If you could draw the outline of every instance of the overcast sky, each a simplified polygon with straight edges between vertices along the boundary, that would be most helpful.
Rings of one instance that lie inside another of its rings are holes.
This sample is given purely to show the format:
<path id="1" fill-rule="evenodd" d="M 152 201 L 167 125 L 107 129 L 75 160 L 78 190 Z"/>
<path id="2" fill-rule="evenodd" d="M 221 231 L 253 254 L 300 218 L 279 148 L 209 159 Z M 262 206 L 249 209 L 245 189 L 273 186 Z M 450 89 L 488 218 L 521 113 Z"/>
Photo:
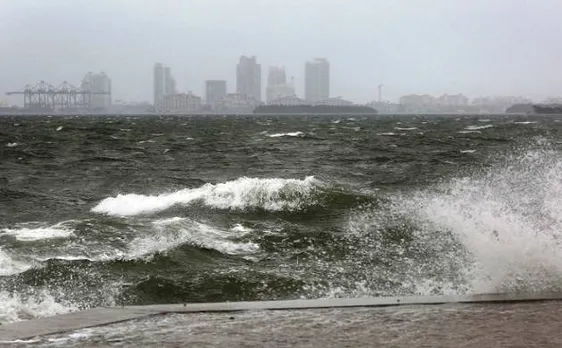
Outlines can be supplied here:
<path id="1" fill-rule="evenodd" d="M 383 99 L 395 100 L 401 95 L 411 93 L 463 93 L 471 98 L 482 95 L 523 95 L 535 98 L 562 95 L 562 0 L 216 0 L 0 0 L 0 100 L 5 99 L 4 92 L 44 80 L 56 85 L 66 80 L 77 85 L 87 71 L 105 71 L 113 81 L 113 98 L 131 101 L 152 101 L 152 69 L 155 61 L 169 65 L 181 91 L 191 91 L 202 96 L 206 79 L 227 79 L 229 91 L 235 90 L 235 68 L 240 55 L 256 55 L 262 65 L 263 87 L 268 65 L 284 65 L 289 76 L 295 76 L 297 94 L 303 95 L 304 61 L 317 57 L 327 58 L 331 64 L 331 94 L 359 102 L 376 99 L 378 84 L 383 84 Z"/>

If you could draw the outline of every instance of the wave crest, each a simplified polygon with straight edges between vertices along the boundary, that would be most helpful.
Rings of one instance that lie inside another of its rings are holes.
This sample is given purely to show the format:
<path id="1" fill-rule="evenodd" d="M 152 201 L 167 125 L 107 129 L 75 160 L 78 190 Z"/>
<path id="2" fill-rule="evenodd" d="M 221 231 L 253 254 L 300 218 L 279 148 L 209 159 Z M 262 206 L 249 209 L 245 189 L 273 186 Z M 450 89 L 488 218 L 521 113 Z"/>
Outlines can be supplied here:
<path id="1" fill-rule="evenodd" d="M 307 206 L 315 204 L 315 193 L 322 183 L 310 175 L 303 180 L 274 178 L 264 179 L 243 177 L 235 180 L 217 184 L 206 184 L 198 188 L 181 190 L 173 193 L 162 194 L 154 196 L 131 194 L 119 195 L 105 199 L 92 209 L 93 212 L 116 216 L 131 216 L 155 213 L 166 210 L 176 205 L 188 205 L 198 202 L 210 207 L 218 209 L 243 210 L 252 209 L 261 209 L 269 211 L 295 211 Z"/>

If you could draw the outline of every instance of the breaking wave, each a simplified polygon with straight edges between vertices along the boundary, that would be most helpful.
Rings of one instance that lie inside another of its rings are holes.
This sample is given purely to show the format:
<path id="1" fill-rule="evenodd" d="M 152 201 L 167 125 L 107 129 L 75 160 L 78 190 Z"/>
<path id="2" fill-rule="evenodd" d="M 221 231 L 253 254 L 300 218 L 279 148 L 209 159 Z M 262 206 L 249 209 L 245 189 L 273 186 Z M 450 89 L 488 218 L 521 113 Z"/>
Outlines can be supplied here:
<path id="1" fill-rule="evenodd" d="M 249 178 L 245 177 L 219 184 L 206 184 L 196 189 L 186 189 L 175 192 L 152 196 L 133 194 L 119 195 L 105 199 L 92 209 L 93 212 L 116 216 L 131 216 L 154 213 L 165 210 L 176 205 L 187 205 L 200 202 L 207 206 L 218 209 L 242 210 L 251 209 L 261 209 L 269 211 L 281 211 L 286 210 L 293 211 L 314 204 L 315 192 L 323 185 L 320 181 L 311 176 L 302 180 L 292 179 L 281 179 L 277 178 L 269 179 Z"/>
<path id="2" fill-rule="evenodd" d="M 543 147 L 536 150 L 520 151 L 502 160 L 492 168 L 448 181 L 431 188 L 392 196 L 388 205 L 382 210 L 367 210 L 354 216 L 349 225 L 351 234 L 364 240 L 373 257 L 384 251 L 383 259 L 393 264 L 394 273 L 388 280 L 396 280 L 400 277 L 401 289 L 408 284 L 414 284 L 406 292 L 413 291 L 421 294 L 436 293 L 474 293 L 531 291 L 562 291 L 562 209 L 559 203 L 562 193 L 562 159 L 560 151 Z"/>
<path id="3" fill-rule="evenodd" d="M 10 322 L 25 320 L 62 314 L 78 310 L 79 307 L 71 303 L 62 303 L 47 291 L 43 290 L 31 296 L 25 296 L 4 291 L 0 292 L 0 302 L 3 306 L 0 306 L 0 324 Z"/>
<path id="4" fill-rule="evenodd" d="M 158 220 L 153 222 L 156 233 L 134 239 L 131 243 L 125 259 L 136 259 L 148 256 L 153 256 L 155 253 L 167 251 L 179 246 L 186 244 L 207 249 L 212 249 L 228 255 L 253 254 L 260 248 L 256 243 L 245 243 L 232 240 L 242 235 L 239 227 L 230 232 L 216 228 L 185 218 L 174 218 Z"/>
<path id="5" fill-rule="evenodd" d="M 21 226 L 20 228 L 6 228 L 0 230 L 0 235 L 9 235 L 14 237 L 20 241 L 36 241 L 45 239 L 62 238 L 67 238 L 73 235 L 73 230 L 66 227 L 64 222 L 48 227 L 25 227 Z M 30 224 L 24 224 L 25 226 Z"/>
<path id="6" fill-rule="evenodd" d="M 12 256 L 8 253 L 0 248 L 0 277 L 4 276 L 8 276 L 20 273 L 25 271 L 31 268 L 32 266 L 31 264 L 20 261 L 14 260 Z"/>

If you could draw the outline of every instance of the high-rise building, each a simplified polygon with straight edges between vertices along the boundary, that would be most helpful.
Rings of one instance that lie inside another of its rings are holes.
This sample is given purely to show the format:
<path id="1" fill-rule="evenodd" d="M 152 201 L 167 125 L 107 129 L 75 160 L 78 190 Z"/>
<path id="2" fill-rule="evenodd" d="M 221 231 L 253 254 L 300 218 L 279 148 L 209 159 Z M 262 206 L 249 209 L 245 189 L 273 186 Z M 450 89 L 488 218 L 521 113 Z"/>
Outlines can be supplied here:
<path id="1" fill-rule="evenodd" d="M 286 75 L 284 67 L 276 66 L 270 66 L 268 73 L 268 82 L 266 90 L 266 101 L 269 103 L 283 98 L 295 96 L 294 86 L 287 83 Z"/>
<path id="2" fill-rule="evenodd" d="M 227 82 L 224 80 L 207 80 L 205 86 L 205 98 L 208 105 L 214 105 L 226 96 L 227 92 Z"/>
<path id="3" fill-rule="evenodd" d="M 257 63 L 255 56 L 250 57 L 242 56 L 237 66 L 237 79 L 236 90 L 238 94 L 243 94 L 256 100 L 261 102 L 261 65 Z"/>
<path id="4" fill-rule="evenodd" d="M 172 76 L 170 67 L 165 66 L 160 63 L 156 63 L 154 67 L 154 86 L 153 84 L 154 92 L 154 105 L 156 105 L 163 100 L 164 96 L 174 94 L 176 93 L 176 84 L 175 80 Z"/>
<path id="5" fill-rule="evenodd" d="M 306 62 L 305 67 L 305 99 L 310 102 L 314 102 L 329 98 L 330 92 L 330 63 L 325 59 L 317 58 L 312 61 Z"/>
<path id="6" fill-rule="evenodd" d="M 155 106 L 156 105 L 160 102 L 161 102 L 165 93 L 164 94 L 165 89 L 164 84 L 164 68 L 162 64 L 160 63 L 156 63 L 154 67 L 154 76 L 153 80 L 154 98 L 153 102 Z"/>
<path id="7" fill-rule="evenodd" d="M 91 92 L 90 107 L 93 109 L 104 109 L 110 107 L 112 102 L 111 95 L 111 81 L 109 77 L 103 72 L 96 74 L 90 72 L 85 75 L 82 81 L 81 86 L 83 90 Z"/>
<path id="8" fill-rule="evenodd" d="M 165 67 L 164 72 L 164 91 L 165 95 L 169 95 L 176 94 L 176 82 L 174 78 L 172 77 L 171 72 L 171 68 L 169 67 Z"/>
<path id="9" fill-rule="evenodd" d="M 280 66 L 271 66 L 269 67 L 268 76 L 268 86 L 281 85 L 286 84 L 286 75 L 284 67 Z"/>

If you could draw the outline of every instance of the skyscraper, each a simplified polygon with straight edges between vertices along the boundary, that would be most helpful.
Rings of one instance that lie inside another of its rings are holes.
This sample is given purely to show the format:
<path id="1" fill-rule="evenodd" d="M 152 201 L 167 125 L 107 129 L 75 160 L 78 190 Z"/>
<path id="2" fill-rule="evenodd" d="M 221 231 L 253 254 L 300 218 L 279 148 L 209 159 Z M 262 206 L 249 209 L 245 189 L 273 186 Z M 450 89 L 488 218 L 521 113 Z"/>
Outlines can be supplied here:
<path id="1" fill-rule="evenodd" d="M 269 67 L 268 76 L 268 86 L 281 85 L 286 84 L 286 76 L 284 67 L 280 66 L 271 66 Z"/>
<path id="2" fill-rule="evenodd" d="M 164 70 L 164 94 L 167 95 L 171 95 L 176 93 L 176 82 L 174 78 L 172 77 L 171 72 L 171 68 L 169 67 L 165 67 Z"/>
<path id="3" fill-rule="evenodd" d="M 108 108 L 111 104 L 111 81 L 109 77 L 103 72 L 98 74 L 94 74 L 90 72 L 83 78 L 81 85 L 81 89 L 92 92 L 90 103 L 90 107 L 93 109 L 103 109 Z"/>
<path id="4" fill-rule="evenodd" d="M 163 100 L 164 96 L 174 94 L 176 93 L 176 84 L 175 80 L 172 76 L 170 67 L 165 66 L 160 63 L 156 63 L 154 67 L 154 105 L 156 105 Z"/>
<path id="5" fill-rule="evenodd" d="M 266 90 L 266 101 L 269 102 L 273 101 L 277 99 L 283 98 L 295 95 L 294 90 L 294 86 L 287 84 L 286 75 L 284 67 L 278 66 L 270 66 L 268 73 L 268 82 Z"/>
<path id="6" fill-rule="evenodd" d="M 251 97 L 261 102 L 261 65 L 257 63 L 255 56 L 250 57 L 242 56 L 237 66 L 237 79 L 236 92 Z"/>
<path id="7" fill-rule="evenodd" d="M 155 106 L 156 105 L 160 102 L 162 101 L 164 94 L 165 87 L 164 86 L 164 68 L 162 64 L 160 63 L 156 63 L 154 67 L 154 80 L 153 84 L 154 94 L 154 98 L 153 102 Z"/>
<path id="8" fill-rule="evenodd" d="M 220 101 L 220 100 L 226 96 L 227 92 L 227 84 L 225 80 L 206 80 L 205 92 L 206 91 L 205 97 L 207 104 L 213 105 Z"/>
<path id="9" fill-rule="evenodd" d="M 329 98 L 330 92 L 330 67 L 329 62 L 325 59 L 317 58 L 312 61 L 306 62 L 305 67 L 305 99 L 310 102 L 315 102 L 320 100 Z"/>

